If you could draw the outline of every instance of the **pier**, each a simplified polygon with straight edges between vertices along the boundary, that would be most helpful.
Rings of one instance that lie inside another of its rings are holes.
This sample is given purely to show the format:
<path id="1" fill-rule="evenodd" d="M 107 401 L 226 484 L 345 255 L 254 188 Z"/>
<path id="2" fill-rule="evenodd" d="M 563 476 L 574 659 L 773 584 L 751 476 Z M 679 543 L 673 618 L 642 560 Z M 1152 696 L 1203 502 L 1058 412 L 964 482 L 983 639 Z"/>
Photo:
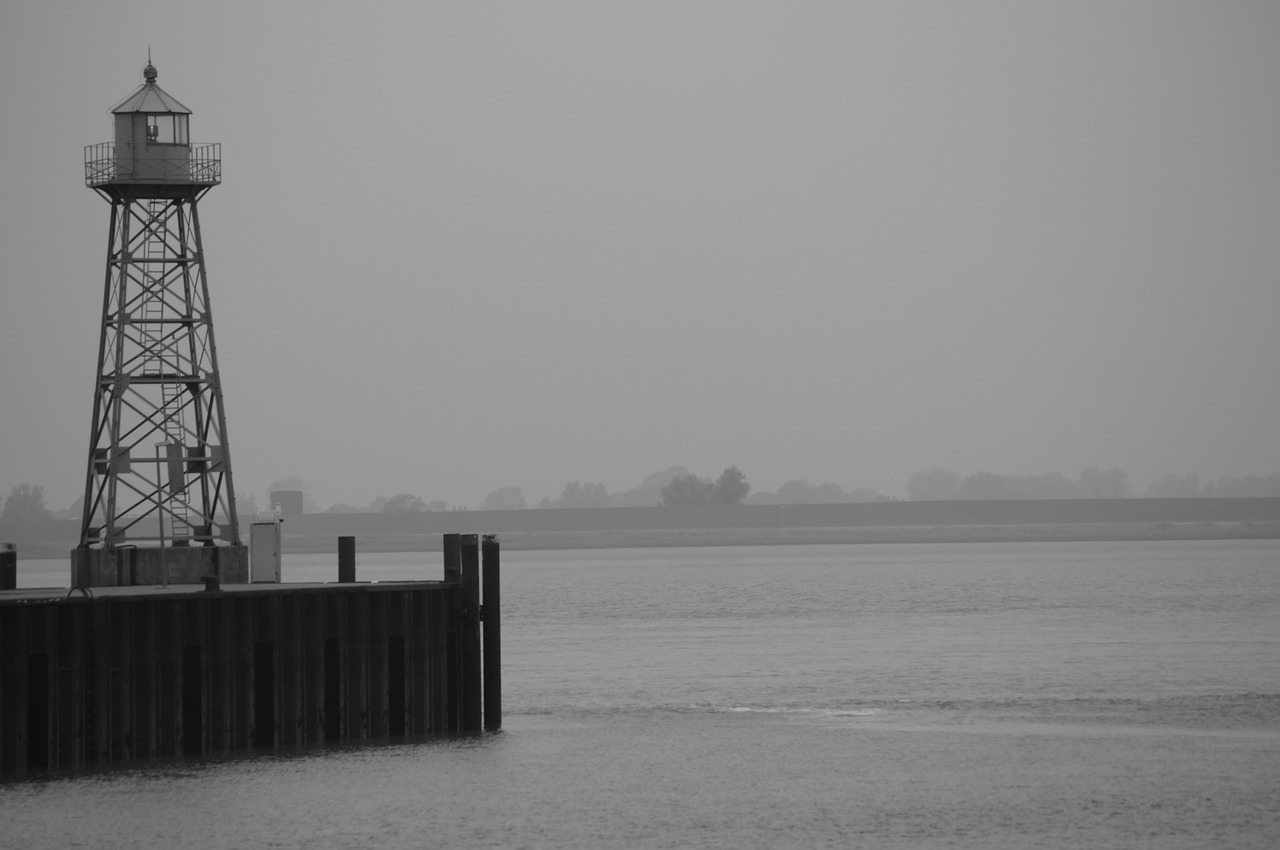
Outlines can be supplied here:
<path id="1" fill-rule="evenodd" d="M 499 544 L 495 536 L 444 534 L 442 580 L 360 583 L 352 566 L 338 582 L 322 584 L 222 584 L 212 575 L 201 585 L 0 590 L 0 774 L 7 776 L 135 762 L 184 754 L 197 756 L 292 747 L 329 742 L 385 741 L 406 736 L 498 730 L 501 725 L 499 586 Z"/>

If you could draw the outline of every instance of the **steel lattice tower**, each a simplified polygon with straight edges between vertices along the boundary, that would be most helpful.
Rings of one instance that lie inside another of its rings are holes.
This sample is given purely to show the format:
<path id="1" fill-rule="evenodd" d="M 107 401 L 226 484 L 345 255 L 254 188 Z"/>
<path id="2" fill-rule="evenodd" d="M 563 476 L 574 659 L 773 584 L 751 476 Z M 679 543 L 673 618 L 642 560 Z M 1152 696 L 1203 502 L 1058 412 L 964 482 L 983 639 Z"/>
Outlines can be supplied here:
<path id="1" fill-rule="evenodd" d="M 85 147 L 86 184 L 111 204 L 101 330 L 79 547 L 73 552 L 72 586 L 198 581 L 202 575 L 217 575 L 226 582 L 246 579 L 247 561 L 239 532 L 197 201 L 221 181 L 220 145 L 189 142 L 189 110 L 156 85 L 157 70 L 148 62 L 142 86 L 113 109 L 116 141 Z"/>

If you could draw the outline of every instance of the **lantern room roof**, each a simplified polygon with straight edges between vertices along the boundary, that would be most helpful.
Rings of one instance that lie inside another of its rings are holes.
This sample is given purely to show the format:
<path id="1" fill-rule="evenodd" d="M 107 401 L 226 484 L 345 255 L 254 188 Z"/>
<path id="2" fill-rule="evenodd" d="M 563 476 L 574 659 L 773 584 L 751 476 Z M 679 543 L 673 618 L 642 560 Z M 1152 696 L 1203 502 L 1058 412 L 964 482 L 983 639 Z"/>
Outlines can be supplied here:
<path id="1" fill-rule="evenodd" d="M 145 82 L 131 95 L 111 110 L 113 114 L 142 112 L 149 113 L 168 113 L 191 114 L 190 110 L 155 84 L 157 71 L 149 62 L 144 71 Z"/>

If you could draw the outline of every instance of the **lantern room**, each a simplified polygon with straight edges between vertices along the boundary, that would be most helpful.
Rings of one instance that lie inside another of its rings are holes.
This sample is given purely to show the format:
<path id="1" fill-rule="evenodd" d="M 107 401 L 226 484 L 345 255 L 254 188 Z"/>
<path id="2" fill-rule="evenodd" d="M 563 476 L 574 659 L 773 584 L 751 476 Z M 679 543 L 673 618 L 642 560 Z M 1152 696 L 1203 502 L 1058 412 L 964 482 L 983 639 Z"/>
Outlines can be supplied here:
<path id="1" fill-rule="evenodd" d="M 135 190 L 149 186 L 170 186 L 161 194 L 167 195 L 183 186 L 194 188 L 220 183 L 220 152 L 217 145 L 192 145 L 189 134 L 189 109 L 158 86 L 156 68 L 149 62 L 143 70 L 144 83 L 131 95 L 111 110 L 114 118 L 114 143 L 86 147 L 86 183 L 97 189 L 108 184 L 135 186 Z"/>

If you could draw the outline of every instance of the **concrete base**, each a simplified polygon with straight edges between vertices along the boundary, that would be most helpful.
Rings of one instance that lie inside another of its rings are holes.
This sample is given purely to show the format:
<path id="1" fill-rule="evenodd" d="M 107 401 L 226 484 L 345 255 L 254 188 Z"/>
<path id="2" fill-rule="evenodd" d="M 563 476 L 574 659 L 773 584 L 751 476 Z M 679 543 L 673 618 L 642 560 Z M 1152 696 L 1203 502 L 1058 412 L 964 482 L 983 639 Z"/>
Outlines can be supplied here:
<path id="1" fill-rule="evenodd" d="M 228 546 L 168 547 L 162 550 L 158 548 L 76 549 L 71 551 L 71 587 L 141 586 L 171 584 L 201 584 L 202 576 L 217 576 L 222 584 L 249 583 L 248 547 L 241 545 Z"/>

